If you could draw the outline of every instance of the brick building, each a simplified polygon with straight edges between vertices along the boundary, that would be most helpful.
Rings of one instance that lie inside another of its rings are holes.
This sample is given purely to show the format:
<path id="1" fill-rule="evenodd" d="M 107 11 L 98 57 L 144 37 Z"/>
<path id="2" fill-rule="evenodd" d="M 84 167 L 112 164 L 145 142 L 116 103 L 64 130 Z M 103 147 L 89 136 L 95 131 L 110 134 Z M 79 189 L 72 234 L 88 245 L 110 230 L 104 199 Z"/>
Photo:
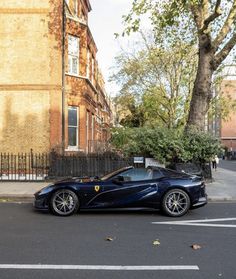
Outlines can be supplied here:
<path id="1" fill-rule="evenodd" d="M 231 111 L 228 116 L 226 120 L 222 119 L 218 112 L 208 123 L 208 129 L 212 134 L 220 139 L 223 145 L 223 146 L 227 147 L 228 151 L 233 153 L 236 158 L 236 111 Z M 224 68 L 222 75 L 222 80 L 218 88 L 216 88 L 214 93 L 218 95 L 219 94 L 228 98 L 232 100 L 236 100 L 236 66 L 229 65 Z"/>
<path id="2" fill-rule="evenodd" d="M 221 127 L 220 132 L 220 136 L 222 144 L 228 148 L 228 151 L 232 152 L 236 158 L 236 112 L 234 111 L 235 112 L 231 112 L 227 121 L 221 120 L 220 127 Z M 221 90 L 224 94 L 229 96 L 232 100 L 236 100 L 236 79 L 232 79 L 228 78 L 223 81 L 221 86 Z"/>
<path id="3" fill-rule="evenodd" d="M 28 152 L 32 149 L 36 152 L 47 152 L 53 148 L 62 151 L 75 151 L 94 152 L 108 140 L 111 115 L 109 99 L 105 93 L 103 77 L 98 67 L 96 58 L 97 48 L 88 25 L 88 14 L 91 10 L 90 0 L 43 0 L 39 1 L 31 0 L 0 1 L 0 50 L 1 56 L 0 79 L 0 152 Z"/>

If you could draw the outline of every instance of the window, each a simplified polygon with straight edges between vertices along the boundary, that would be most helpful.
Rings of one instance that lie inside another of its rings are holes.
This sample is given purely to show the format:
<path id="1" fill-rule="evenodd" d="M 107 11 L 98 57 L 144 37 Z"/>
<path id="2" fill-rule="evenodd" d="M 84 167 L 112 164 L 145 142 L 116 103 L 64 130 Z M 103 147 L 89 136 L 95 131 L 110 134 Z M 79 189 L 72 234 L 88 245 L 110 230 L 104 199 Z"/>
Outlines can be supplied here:
<path id="1" fill-rule="evenodd" d="M 152 179 L 152 171 L 151 169 L 137 168 L 139 169 L 134 168 L 125 171 L 111 178 L 115 179 L 114 178 L 118 177 L 116 176 L 121 176 L 123 177 L 125 182 L 132 181 L 139 181 Z"/>
<path id="2" fill-rule="evenodd" d="M 89 124 L 90 126 L 89 121 L 89 111 L 87 111 L 86 114 L 86 141 L 87 151 L 88 153 L 89 143 Z"/>
<path id="3" fill-rule="evenodd" d="M 92 122 L 91 127 L 92 125 L 92 131 L 91 140 L 94 141 L 94 124 L 95 120 L 94 122 L 95 117 L 93 113 L 92 115 Z"/>
<path id="4" fill-rule="evenodd" d="M 92 59 L 92 75 L 91 80 L 92 84 L 94 84 L 94 80 L 95 70 L 95 66 L 94 68 L 95 64 L 95 61 L 93 57 Z"/>
<path id="5" fill-rule="evenodd" d="M 68 108 L 68 146 L 73 147 L 78 147 L 79 142 L 78 139 L 79 118 L 78 120 L 79 113 L 79 108 L 77 107 L 71 106 L 69 107 Z"/>
<path id="6" fill-rule="evenodd" d="M 78 76 L 79 74 L 79 38 L 74 36 L 69 35 L 68 38 L 68 73 L 74 75 Z"/>
<path id="7" fill-rule="evenodd" d="M 87 49 L 87 78 L 90 79 L 90 51 L 91 50 Z"/>

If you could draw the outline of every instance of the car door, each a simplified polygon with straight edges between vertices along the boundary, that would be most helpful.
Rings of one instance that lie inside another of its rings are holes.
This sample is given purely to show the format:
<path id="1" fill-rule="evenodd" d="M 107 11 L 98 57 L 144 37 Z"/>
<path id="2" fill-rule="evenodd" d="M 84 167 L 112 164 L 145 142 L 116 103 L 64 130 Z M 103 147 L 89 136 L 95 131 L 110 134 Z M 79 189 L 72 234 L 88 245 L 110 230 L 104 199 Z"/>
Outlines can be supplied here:
<path id="1" fill-rule="evenodd" d="M 129 169 L 111 178 L 103 183 L 103 187 L 101 192 L 96 198 L 91 201 L 90 206 L 101 207 L 106 208 L 113 207 L 148 207 L 155 203 L 158 193 L 158 185 L 157 181 L 152 179 L 152 170 L 142 169 Z"/>

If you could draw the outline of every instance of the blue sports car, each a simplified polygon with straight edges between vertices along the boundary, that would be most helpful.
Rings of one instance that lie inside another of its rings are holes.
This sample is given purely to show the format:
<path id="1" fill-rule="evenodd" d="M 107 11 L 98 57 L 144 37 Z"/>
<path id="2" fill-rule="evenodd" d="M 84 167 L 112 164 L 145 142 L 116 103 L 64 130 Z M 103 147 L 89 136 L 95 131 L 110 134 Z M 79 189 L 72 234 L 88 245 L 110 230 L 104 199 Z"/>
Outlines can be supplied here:
<path id="1" fill-rule="evenodd" d="M 79 178 L 70 179 L 57 182 L 46 187 L 35 193 L 34 205 L 36 209 L 43 210 L 49 210 L 54 214 L 62 216 L 68 216 L 76 212 L 80 209 L 94 209 L 117 208 L 150 208 L 161 209 L 167 216 L 178 217 L 183 215 L 191 209 L 203 206 L 207 203 L 207 196 L 205 190 L 205 184 L 202 178 L 197 176 L 193 176 L 164 168 L 158 167 L 139 168 L 129 167 L 125 167 L 109 174 L 99 179 Z"/>

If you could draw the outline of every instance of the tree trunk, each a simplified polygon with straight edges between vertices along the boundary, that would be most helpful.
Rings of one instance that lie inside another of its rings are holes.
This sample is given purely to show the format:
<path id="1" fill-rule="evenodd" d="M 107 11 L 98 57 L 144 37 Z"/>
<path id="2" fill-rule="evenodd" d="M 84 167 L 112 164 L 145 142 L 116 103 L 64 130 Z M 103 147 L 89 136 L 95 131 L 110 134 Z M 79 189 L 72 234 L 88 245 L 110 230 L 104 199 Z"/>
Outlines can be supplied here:
<path id="1" fill-rule="evenodd" d="M 186 129 L 187 130 L 193 126 L 203 131 L 205 127 L 205 117 L 208 110 L 210 102 L 212 98 L 212 90 L 211 86 L 212 82 L 213 69 L 212 65 L 214 54 L 210 47 L 210 39 L 205 37 L 200 39 L 200 43 L 199 52 L 198 69 L 193 89 L 188 118 Z"/>

